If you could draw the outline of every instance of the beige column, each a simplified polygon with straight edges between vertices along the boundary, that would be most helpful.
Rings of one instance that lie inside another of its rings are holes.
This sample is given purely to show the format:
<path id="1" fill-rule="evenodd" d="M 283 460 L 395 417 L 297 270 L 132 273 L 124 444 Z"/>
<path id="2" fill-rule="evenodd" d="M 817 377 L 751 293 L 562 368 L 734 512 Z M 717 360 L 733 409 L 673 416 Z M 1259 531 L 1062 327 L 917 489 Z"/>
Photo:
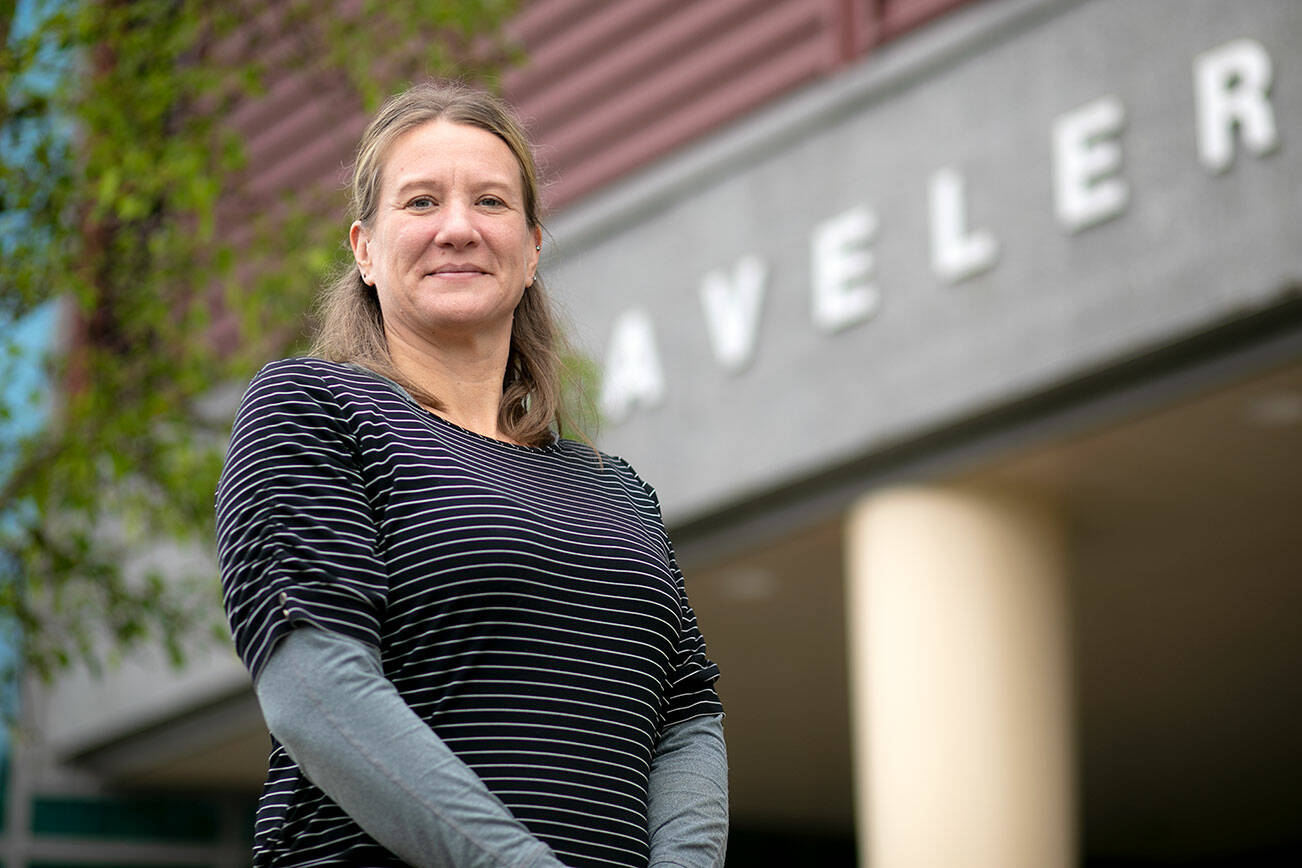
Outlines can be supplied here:
<path id="1" fill-rule="evenodd" d="M 882 490 L 868 495 L 849 513 L 847 531 L 847 614 L 857 822 L 861 864 L 873 868 L 1064 868 L 1076 862 L 1075 793 L 1064 533 L 1053 506 L 1028 496 L 978 488 L 933 486 Z"/>

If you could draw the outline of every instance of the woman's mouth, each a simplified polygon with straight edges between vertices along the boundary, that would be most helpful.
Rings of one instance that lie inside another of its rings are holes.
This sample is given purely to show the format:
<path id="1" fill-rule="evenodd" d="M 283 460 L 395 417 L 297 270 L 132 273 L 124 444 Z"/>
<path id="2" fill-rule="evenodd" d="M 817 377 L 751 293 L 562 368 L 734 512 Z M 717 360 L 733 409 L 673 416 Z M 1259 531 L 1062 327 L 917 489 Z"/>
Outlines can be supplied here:
<path id="1" fill-rule="evenodd" d="M 430 273 L 437 276 L 446 277 L 471 276 L 487 273 L 481 268 L 473 265 L 465 264 L 452 264 L 441 266 Z"/>

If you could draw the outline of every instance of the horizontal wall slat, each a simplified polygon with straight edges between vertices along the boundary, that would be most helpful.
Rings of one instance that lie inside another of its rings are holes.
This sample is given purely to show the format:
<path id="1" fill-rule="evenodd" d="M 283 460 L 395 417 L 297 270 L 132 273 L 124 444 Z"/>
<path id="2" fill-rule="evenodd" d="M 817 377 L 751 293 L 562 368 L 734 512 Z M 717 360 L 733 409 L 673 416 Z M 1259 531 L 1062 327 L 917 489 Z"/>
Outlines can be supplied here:
<path id="1" fill-rule="evenodd" d="M 550 39 L 573 24 L 577 18 L 603 7 L 617 5 L 609 0 L 533 0 L 523 4 L 508 24 L 507 31 L 512 38 L 535 43 Z"/>
<path id="2" fill-rule="evenodd" d="M 546 173 L 555 180 L 547 195 L 552 208 L 561 207 L 805 82 L 829 74 L 887 39 L 970 0 L 534 0 L 524 3 L 506 27 L 509 37 L 523 46 L 526 63 L 504 74 L 504 92 L 534 135 Z M 276 30 L 284 14 L 284 0 L 245 0 L 251 4 L 248 26 L 223 44 L 223 51 L 254 44 L 273 69 L 266 93 L 250 96 L 227 120 L 244 135 L 250 164 L 242 181 L 242 207 L 272 206 L 286 190 L 337 188 L 366 120 L 338 86 L 273 63 L 293 51 L 297 35 Z M 340 0 L 340 14 L 355 13 L 355 0 Z"/>
<path id="3" fill-rule="evenodd" d="M 675 18 L 693 5 L 706 5 L 687 0 L 621 0 L 602 5 L 594 11 L 578 16 L 552 38 L 545 41 L 520 40 L 527 57 L 527 67 L 507 74 L 504 80 L 505 92 L 514 100 L 524 101 L 533 93 L 557 86 L 557 79 L 602 56 L 626 50 L 640 39 L 645 30 L 657 22 Z"/>
<path id="4" fill-rule="evenodd" d="M 773 6 L 717 40 L 668 64 L 619 94 L 617 99 L 592 107 L 581 116 L 553 132 L 538 137 L 541 146 L 566 158 L 556 167 L 563 170 L 612 143 L 613 138 L 638 135 L 659 116 L 671 115 L 715 88 L 741 86 L 748 75 L 761 73 L 775 55 L 789 46 L 811 41 L 829 66 L 836 61 L 836 48 L 815 5 L 790 2 Z"/>
<path id="5" fill-rule="evenodd" d="M 339 92 L 323 88 L 317 91 L 305 93 L 297 104 L 290 106 L 272 123 L 255 132 L 250 130 L 246 143 L 249 165 L 248 174 L 255 190 L 269 184 L 262 177 L 268 173 L 276 174 L 284 164 L 291 166 L 312 162 L 316 147 L 324 140 L 333 139 L 343 127 L 357 128 L 358 111 L 345 104 L 339 97 Z M 349 149 L 346 145 L 341 153 L 346 154 Z M 336 154 L 335 163 L 340 162 Z"/>
<path id="6" fill-rule="evenodd" d="M 278 162 L 267 171 L 259 174 L 250 185 L 250 192 L 255 195 L 271 195 L 280 192 L 327 189 L 338 187 L 343 183 L 355 148 L 368 119 L 359 115 L 353 117 L 307 143 L 290 159 Z"/>
<path id="7" fill-rule="evenodd" d="M 762 68 L 731 87 L 716 90 L 679 112 L 622 140 L 588 159 L 569 167 L 559 175 L 548 195 L 549 207 L 554 209 L 589 193 L 677 147 L 803 83 L 812 80 L 825 70 L 827 50 L 821 45 L 804 44 L 773 56 Z"/>
<path id="8" fill-rule="evenodd" d="M 735 28 L 745 17 L 766 5 L 767 0 L 711 0 L 711 2 L 692 4 L 677 15 L 659 19 L 635 40 L 613 52 L 609 52 L 579 64 L 531 99 L 516 100 L 516 106 L 524 117 L 535 119 L 531 127 L 534 135 L 545 135 L 561 124 L 606 99 L 621 99 L 625 89 L 692 51 L 699 50 L 729 28 Z"/>

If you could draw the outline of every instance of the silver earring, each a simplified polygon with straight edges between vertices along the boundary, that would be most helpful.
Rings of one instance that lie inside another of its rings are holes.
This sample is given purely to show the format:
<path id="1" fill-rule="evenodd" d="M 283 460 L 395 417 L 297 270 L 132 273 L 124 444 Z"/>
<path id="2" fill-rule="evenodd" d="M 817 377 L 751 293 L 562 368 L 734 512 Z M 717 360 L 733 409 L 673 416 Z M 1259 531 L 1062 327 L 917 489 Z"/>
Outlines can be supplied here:
<path id="1" fill-rule="evenodd" d="M 540 252 L 541 250 L 541 245 L 536 245 L 536 251 Z"/>

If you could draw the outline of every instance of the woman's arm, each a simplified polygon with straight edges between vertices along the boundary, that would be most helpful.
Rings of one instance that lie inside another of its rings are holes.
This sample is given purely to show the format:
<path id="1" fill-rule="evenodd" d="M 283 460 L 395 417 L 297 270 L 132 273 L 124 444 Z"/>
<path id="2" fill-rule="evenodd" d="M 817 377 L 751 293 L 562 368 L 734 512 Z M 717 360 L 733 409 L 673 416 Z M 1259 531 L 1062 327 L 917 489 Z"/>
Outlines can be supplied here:
<path id="1" fill-rule="evenodd" d="M 724 864 L 728 832 L 727 762 L 722 725 L 722 715 L 700 717 L 667 727 L 653 757 L 650 779 L 648 813 L 651 842 L 650 868 L 673 866 L 677 868 L 715 868 Z"/>
<path id="2" fill-rule="evenodd" d="M 473 772 L 410 708 L 383 674 L 377 650 L 358 640 L 305 625 L 290 632 L 278 644 L 258 676 L 254 687 L 269 728 L 308 777 L 379 843 L 413 866 L 527 866 L 557 868 L 562 865 L 546 845 L 531 834 Z"/>

